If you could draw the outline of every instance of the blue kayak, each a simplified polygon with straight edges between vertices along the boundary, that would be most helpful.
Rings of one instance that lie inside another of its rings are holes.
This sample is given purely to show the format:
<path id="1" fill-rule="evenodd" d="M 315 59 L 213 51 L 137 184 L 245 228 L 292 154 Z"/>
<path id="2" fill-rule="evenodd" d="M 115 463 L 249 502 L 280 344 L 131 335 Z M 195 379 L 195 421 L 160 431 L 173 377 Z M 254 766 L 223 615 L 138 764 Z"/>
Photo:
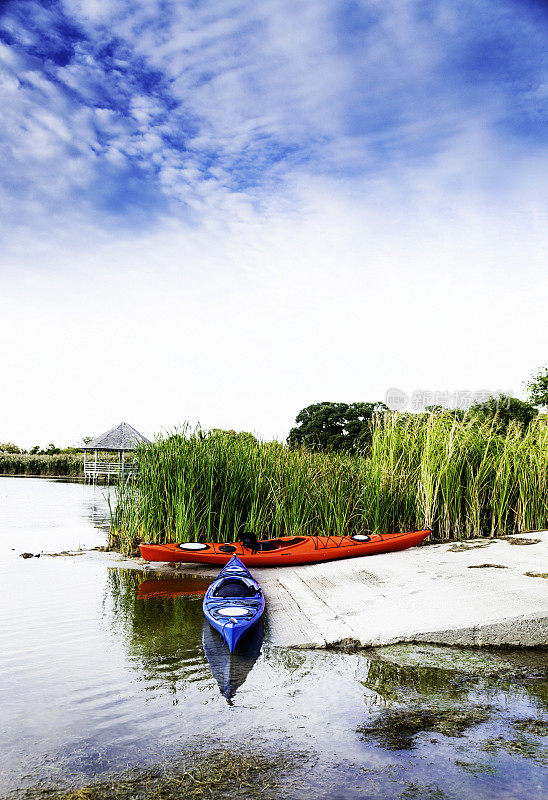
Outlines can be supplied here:
<path id="1" fill-rule="evenodd" d="M 227 644 L 229 651 L 233 653 L 238 642 L 246 632 L 255 626 L 261 617 L 265 606 L 264 596 L 258 583 L 253 578 L 245 566 L 235 555 L 221 571 L 216 579 L 207 590 L 203 602 L 204 615 L 212 627 L 216 629 Z"/>

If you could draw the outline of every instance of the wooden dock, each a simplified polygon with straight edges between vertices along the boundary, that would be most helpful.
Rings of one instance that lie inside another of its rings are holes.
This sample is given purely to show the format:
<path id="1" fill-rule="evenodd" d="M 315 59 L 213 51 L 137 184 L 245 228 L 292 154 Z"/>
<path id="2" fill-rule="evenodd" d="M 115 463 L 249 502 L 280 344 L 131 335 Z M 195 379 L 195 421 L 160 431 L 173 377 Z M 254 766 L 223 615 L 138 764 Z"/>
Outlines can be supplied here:
<path id="1" fill-rule="evenodd" d="M 84 482 L 96 483 L 103 479 L 107 482 L 134 477 L 137 475 L 137 468 L 132 464 L 122 464 L 116 461 L 90 461 L 84 460 Z"/>

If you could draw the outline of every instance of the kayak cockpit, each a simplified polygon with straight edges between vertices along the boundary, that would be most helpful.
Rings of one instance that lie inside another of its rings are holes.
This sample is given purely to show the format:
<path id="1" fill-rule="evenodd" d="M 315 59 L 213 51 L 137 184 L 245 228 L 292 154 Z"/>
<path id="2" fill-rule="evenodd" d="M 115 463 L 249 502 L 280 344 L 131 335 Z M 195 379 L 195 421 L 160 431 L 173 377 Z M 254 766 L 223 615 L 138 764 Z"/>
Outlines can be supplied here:
<path id="1" fill-rule="evenodd" d="M 259 593 L 256 587 L 253 583 L 241 579 L 231 578 L 224 578 L 219 581 L 219 584 L 212 593 L 213 597 L 232 598 L 254 597 Z"/>
<path id="2" fill-rule="evenodd" d="M 305 537 L 294 537 L 290 539 L 276 539 L 264 540 L 259 542 L 259 551 L 271 551 L 293 546 L 307 541 Z"/>
<path id="3" fill-rule="evenodd" d="M 298 536 L 291 538 L 268 539 L 259 541 L 254 534 L 249 533 L 237 538 L 239 538 L 242 542 L 243 547 L 254 552 L 264 552 L 280 550 L 298 545 L 306 542 L 307 537 Z"/>

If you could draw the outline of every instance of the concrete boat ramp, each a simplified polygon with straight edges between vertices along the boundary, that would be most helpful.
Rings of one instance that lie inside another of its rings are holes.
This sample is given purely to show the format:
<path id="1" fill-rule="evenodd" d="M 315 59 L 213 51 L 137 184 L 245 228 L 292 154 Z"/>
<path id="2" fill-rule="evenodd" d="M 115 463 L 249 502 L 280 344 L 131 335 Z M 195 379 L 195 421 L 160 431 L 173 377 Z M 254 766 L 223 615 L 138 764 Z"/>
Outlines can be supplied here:
<path id="1" fill-rule="evenodd" d="M 348 647 L 370 647 L 402 642 L 422 642 L 466 646 L 547 646 L 548 639 L 548 531 L 516 535 L 502 539 L 485 539 L 415 547 L 405 551 L 295 567 L 252 569 L 263 588 L 267 603 L 269 641 L 274 645 L 305 648 Z M 172 574 L 215 576 L 220 569 L 195 564 L 177 566 L 126 560 L 124 565 L 162 572 Z"/>
<path id="2" fill-rule="evenodd" d="M 466 646 L 542 646 L 548 643 L 548 535 L 538 536 L 523 535 L 507 540 L 469 542 L 464 545 L 446 544 L 413 548 L 406 551 L 295 568 L 283 568 L 270 577 L 264 569 L 257 576 L 266 593 L 270 634 L 272 643 L 294 647 L 377 646 L 400 642 L 422 642 Z"/>

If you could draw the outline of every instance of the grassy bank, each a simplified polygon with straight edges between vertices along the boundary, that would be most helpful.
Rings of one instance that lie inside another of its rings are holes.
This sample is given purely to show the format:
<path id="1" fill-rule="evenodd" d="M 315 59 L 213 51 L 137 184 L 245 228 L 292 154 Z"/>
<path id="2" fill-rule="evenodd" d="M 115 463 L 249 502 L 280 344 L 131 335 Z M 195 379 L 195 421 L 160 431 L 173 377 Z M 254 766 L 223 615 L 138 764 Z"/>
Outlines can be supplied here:
<path id="1" fill-rule="evenodd" d="M 531 424 L 524 435 L 520 427 L 510 426 L 502 435 L 490 424 L 452 418 L 450 414 L 386 416 L 375 422 L 369 451 L 361 456 L 290 449 L 278 443 L 258 443 L 251 437 L 217 434 L 175 435 L 138 451 L 139 475 L 136 483 L 121 487 L 111 544 L 129 553 L 137 541 L 232 540 L 241 530 L 254 530 L 259 537 L 307 534 L 339 534 L 363 531 L 385 532 L 429 527 L 438 540 L 510 534 L 521 530 L 548 528 L 548 427 L 542 420 Z"/>
<path id="2" fill-rule="evenodd" d="M 83 476 L 83 454 L 34 455 L 0 452 L 0 475 L 54 476 L 70 477 L 75 476 Z"/>

